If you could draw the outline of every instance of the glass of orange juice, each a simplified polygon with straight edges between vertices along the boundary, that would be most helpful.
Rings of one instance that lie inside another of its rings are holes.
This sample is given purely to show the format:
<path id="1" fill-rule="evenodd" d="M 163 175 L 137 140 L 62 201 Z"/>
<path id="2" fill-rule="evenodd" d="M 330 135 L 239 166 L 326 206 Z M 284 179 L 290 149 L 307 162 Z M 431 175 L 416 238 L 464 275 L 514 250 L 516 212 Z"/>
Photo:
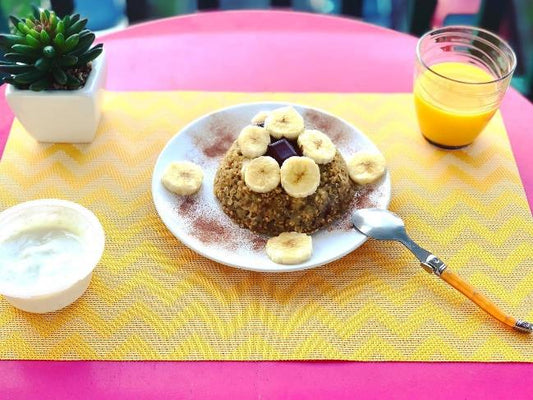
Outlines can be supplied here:
<path id="1" fill-rule="evenodd" d="M 483 29 L 465 26 L 448 26 L 428 32 L 419 39 L 416 50 L 416 59 L 414 83 L 414 98 L 416 111 L 421 132 L 428 141 L 440 147 L 454 149 L 470 145 L 483 130 L 498 108 L 508 87 L 516 65 L 516 57 L 510 46 L 496 35 Z"/>

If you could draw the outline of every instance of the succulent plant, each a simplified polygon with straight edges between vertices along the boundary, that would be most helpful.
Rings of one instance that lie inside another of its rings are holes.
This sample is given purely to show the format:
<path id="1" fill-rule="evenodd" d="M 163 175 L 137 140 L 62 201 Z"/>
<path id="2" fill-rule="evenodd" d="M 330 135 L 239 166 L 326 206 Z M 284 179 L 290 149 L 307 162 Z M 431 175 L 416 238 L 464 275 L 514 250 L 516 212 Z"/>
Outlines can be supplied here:
<path id="1" fill-rule="evenodd" d="M 79 14 L 70 15 L 60 18 L 52 11 L 35 9 L 31 17 L 20 19 L 11 15 L 10 21 L 13 26 L 12 34 L 0 34 L 0 48 L 5 52 L 4 61 L 0 61 L 0 70 L 8 75 L 2 79 L 20 89 L 30 89 L 36 91 L 48 89 L 65 89 L 74 90 L 83 86 L 91 68 L 89 63 L 102 53 L 102 43 L 92 47 L 96 35 L 86 28 L 87 19 L 81 19 Z"/>

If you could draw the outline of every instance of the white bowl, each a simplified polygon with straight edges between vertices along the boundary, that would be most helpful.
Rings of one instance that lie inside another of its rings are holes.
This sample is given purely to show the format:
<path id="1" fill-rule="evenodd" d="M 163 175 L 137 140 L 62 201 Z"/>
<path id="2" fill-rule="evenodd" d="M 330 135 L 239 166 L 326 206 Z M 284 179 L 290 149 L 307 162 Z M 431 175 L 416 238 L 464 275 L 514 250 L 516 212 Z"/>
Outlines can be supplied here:
<path id="1" fill-rule="evenodd" d="M 18 232 L 36 229 L 45 232 L 48 226 L 51 230 L 61 228 L 76 234 L 83 251 L 82 256 L 77 258 L 78 263 L 62 275 L 54 275 L 53 279 L 44 280 L 44 284 L 39 285 L 35 283 L 26 285 L 7 279 L 3 271 L 0 271 L 0 292 L 10 304 L 22 310 L 35 313 L 44 313 L 59 310 L 71 304 L 83 294 L 89 285 L 93 271 L 103 254 L 105 239 L 105 235 L 102 227 L 96 216 L 90 211 L 78 204 L 69 201 L 53 199 L 43 199 L 22 203 L 12 207 L 0 213 L 0 247 L 11 237 L 15 236 Z"/>

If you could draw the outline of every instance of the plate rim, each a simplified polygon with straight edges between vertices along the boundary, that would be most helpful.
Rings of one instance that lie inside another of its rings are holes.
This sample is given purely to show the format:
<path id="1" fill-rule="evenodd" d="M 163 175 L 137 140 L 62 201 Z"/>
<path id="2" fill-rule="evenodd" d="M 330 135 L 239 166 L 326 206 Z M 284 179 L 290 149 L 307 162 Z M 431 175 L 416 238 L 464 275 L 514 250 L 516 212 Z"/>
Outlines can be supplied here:
<path id="1" fill-rule="evenodd" d="M 165 152 L 182 133 L 195 125 L 200 121 L 206 119 L 215 114 L 245 106 L 257 106 L 261 105 L 274 106 L 292 106 L 316 111 L 338 120 L 350 127 L 356 132 L 365 138 L 377 149 L 380 154 L 382 153 L 375 143 L 356 126 L 350 123 L 344 119 L 320 108 L 300 103 L 277 101 L 254 101 L 234 104 L 226 107 L 220 108 L 204 114 L 196 118 L 185 125 L 170 138 L 160 152 L 153 167 L 152 174 L 151 194 L 153 203 L 160 220 L 176 239 L 193 251 L 208 259 L 223 265 L 243 270 L 265 273 L 279 273 L 301 271 L 313 268 L 318 268 L 338 260 L 362 246 L 369 238 L 355 231 L 360 236 L 360 240 L 356 240 L 354 247 L 350 246 L 347 250 L 340 252 L 326 262 L 322 262 L 307 264 L 302 263 L 290 265 L 284 264 L 275 264 L 278 268 L 255 268 L 251 266 L 233 263 L 227 260 L 215 257 L 197 246 L 189 240 L 189 236 L 177 233 L 173 227 L 167 224 L 162 214 L 162 207 L 156 200 L 156 189 L 160 184 L 160 180 L 156 179 L 155 170 Z M 385 175 L 382 178 L 388 185 L 384 202 L 384 210 L 389 208 L 392 195 L 392 188 L 389 169 L 387 167 Z"/>

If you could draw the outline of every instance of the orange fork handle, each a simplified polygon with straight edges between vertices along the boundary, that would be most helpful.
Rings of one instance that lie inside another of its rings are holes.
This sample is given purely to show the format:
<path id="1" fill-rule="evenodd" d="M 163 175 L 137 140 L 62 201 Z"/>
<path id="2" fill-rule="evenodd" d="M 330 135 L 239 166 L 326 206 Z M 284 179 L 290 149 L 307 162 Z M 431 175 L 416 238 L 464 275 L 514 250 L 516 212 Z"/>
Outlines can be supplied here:
<path id="1" fill-rule="evenodd" d="M 499 309 L 495 304 L 482 294 L 479 292 L 471 285 L 465 281 L 458 275 L 446 268 L 441 274 L 440 277 L 449 284 L 464 295 L 471 300 L 483 310 L 498 320 L 511 327 L 516 328 L 517 319 L 509 316 Z"/>

